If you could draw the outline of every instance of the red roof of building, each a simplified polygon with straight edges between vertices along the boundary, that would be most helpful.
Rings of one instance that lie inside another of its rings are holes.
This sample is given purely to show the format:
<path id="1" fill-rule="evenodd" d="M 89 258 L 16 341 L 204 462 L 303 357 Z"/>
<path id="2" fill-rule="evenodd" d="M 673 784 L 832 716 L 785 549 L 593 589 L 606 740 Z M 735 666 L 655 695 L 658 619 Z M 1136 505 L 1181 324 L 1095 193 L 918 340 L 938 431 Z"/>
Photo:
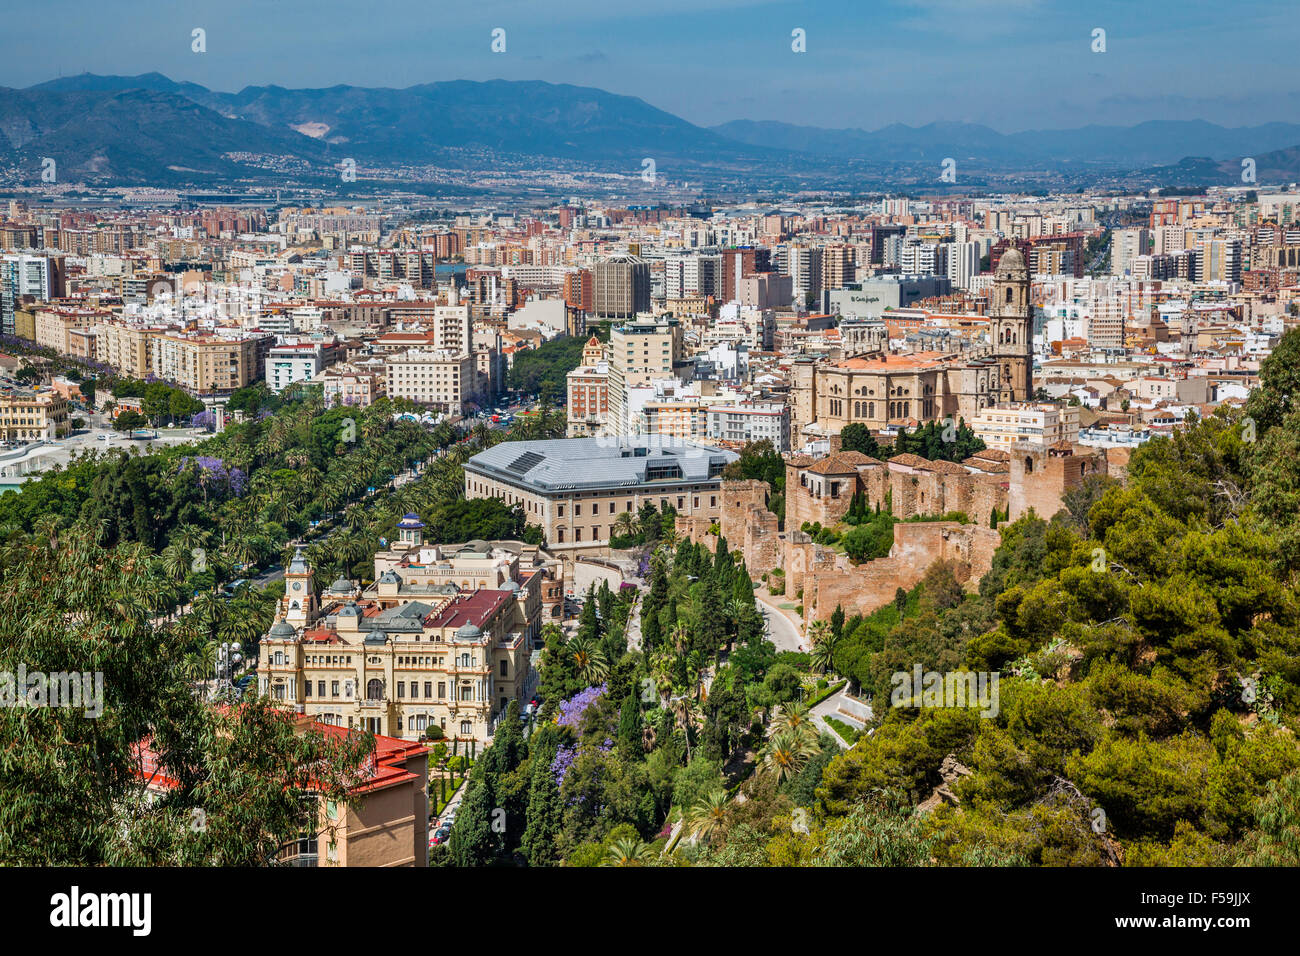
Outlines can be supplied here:
<path id="1" fill-rule="evenodd" d="M 375 749 L 357 772 L 362 779 L 349 790 L 355 794 L 368 793 L 417 779 L 417 775 L 406 769 L 404 764 L 411 758 L 427 753 L 427 748 L 422 743 L 379 735 L 374 735 Z M 140 761 L 137 774 L 148 787 L 158 790 L 172 790 L 179 786 L 179 782 L 167 773 L 152 745 L 152 737 L 146 737 L 135 749 Z M 303 715 L 286 713 L 285 717 L 293 720 L 302 729 L 312 729 L 328 737 L 342 740 L 362 734 L 357 730 L 321 723 Z"/>
<path id="2" fill-rule="evenodd" d="M 438 628 L 457 628 L 468 623 L 483 629 L 485 624 L 497 614 L 510 600 L 511 596 L 509 592 L 497 590 L 480 589 L 471 593 L 459 595 L 445 606 L 428 622 L 430 626 Z"/>

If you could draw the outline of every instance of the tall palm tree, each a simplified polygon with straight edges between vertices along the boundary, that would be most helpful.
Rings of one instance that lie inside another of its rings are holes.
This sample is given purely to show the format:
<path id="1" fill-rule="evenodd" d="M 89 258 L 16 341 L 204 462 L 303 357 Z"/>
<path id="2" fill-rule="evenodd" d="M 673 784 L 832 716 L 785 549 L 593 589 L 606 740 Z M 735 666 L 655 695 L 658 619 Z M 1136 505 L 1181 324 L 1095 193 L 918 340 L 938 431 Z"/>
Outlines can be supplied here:
<path id="1" fill-rule="evenodd" d="M 686 829 L 691 836 L 706 843 L 710 842 L 723 830 L 729 805 L 729 797 L 724 790 L 719 789 L 702 796 L 686 815 Z"/>
<path id="2" fill-rule="evenodd" d="M 811 718 L 810 708 L 803 704 L 795 702 L 789 702 L 779 706 L 771 724 L 772 734 L 776 736 L 787 733 L 791 733 L 803 736 L 810 736 L 815 741 L 818 735 Z"/>
<path id="3" fill-rule="evenodd" d="M 579 636 L 570 641 L 566 646 L 566 650 L 572 660 L 579 677 L 590 685 L 595 685 L 609 675 L 609 661 L 594 643 L 587 638 Z"/>
<path id="4" fill-rule="evenodd" d="M 614 529 L 615 533 L 621 536 L 630 536 L 634 534 L 636 529 L 636 520 L 631 513 L 626 511 L 617 515 L 614 524 Z"/>
<path id="5" fill-rule="evenodd" d="M 160 557 L 161 568 L 165 576 L 174 582 L 181 582 L 190 571 L 193 559 L 191 552 L 183 547 L 179 541 L 174 540 L 162 550 Z"/>
<path id="6" fill-rule="evenodd" d="M 809 626 L 808 633 L 811 640 L 814 644 L 821 643 L 827 640 L 832 633 L 828 622 L 824 620 L 816 620 Z"/>
<path id="7" fill-rule="evenodd" d="M 653 846 L 631 836 L 614 841 L 610 848 L 609 857 L 601 865 L 610 866 L 644 866 L 650 864 L 654 860 Z"/>
<path id="8" fill-rule="evenodd" d="M 828 639 L 814 644 L 810 654 L 810 662 L 814 670 L 821 674 L 826 674 L 834 668 L 834 654 L 837 642 L 829 636 Z"/>
<path id="9" fill-rule="evenodd" d="M 202 547 L 208 538 L 207 532 L 193 525 L 186 524 L 179 527 L 172 535 L 172 542 L 178 544 L 186 554 L 190 554 L 195 549 Z"/>
<path id="10" fill-rule="evenodd" d="M 687 763 L 691 758 L 691 732 L 698 725 L 700 718 L 700 711 L 696 703 L 689 694 L 683 693 L 670 698 L 670 709 L 684 733 L 687 751 Z"/>
<path id="11" fill-rule="evenodd" d="M 781 783 L 801 772 L 808 760 L 819 752 L 820 748 L 816 741 L 800 734 L 785 732 L 771 738 L 762 753 L 760 769 L 763 774 L 774 777 L 777 783 Z"/>

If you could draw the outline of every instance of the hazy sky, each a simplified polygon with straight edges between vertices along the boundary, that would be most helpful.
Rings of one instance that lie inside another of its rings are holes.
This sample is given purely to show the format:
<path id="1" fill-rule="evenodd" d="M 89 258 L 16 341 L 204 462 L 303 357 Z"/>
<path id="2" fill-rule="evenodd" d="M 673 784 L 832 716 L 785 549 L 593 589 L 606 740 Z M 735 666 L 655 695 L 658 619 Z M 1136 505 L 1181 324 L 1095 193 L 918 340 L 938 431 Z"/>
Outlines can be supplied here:
<path id="1" fill-rule="evenodd" d="M 634 96 L 704 126 L 732 119 L 769 119 L 830 127 L 959 121 L 984 123 L 1006 132 L 1030 128 L 1132 123 L 1155 119 L 1204 119 L 1233 126 L 1300 119 L 1300 80 L 1286 63 L 1300 38 L 1300 7 L 1295 0 L 1087 0 L 654 0 L 199 0 L 40 0 L 9 20 L 0 40 L 0 85 L 21 87 L 70 73 L 135 74 L 153 71 L 227 91 L 253 85 L 321 87 L 339 84 L 397 87 L 444 79 L 538 79 L 592 86 Z M 191 52 L 191 30 L 206 29 L 207 52 Z M 805 30 L 807 53 L 791 52 L 791 31 Z M 491 52 L 492 29 L 505 29 L 506 52 Z M 1092 52 L 1094 28 L 1105 29 L 1106 53 Z"/>

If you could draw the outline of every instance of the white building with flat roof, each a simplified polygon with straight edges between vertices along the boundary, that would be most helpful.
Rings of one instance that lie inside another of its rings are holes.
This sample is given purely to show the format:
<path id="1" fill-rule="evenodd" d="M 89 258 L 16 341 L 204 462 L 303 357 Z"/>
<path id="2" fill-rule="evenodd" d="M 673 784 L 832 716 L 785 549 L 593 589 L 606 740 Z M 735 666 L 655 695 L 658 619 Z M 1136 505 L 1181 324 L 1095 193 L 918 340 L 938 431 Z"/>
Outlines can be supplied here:
<path id="1" fill-rule="evenodd" d="M 982 409 L 970 424 L 973 431 L 991 448 L 1008 449 L 1017 444 L 1026 443 L 1044 447 L 1063 441 L 1072 443 L 1078 441 L 1080 414 L 1079 407 L 1049 403 L 1001 403 Z"/>

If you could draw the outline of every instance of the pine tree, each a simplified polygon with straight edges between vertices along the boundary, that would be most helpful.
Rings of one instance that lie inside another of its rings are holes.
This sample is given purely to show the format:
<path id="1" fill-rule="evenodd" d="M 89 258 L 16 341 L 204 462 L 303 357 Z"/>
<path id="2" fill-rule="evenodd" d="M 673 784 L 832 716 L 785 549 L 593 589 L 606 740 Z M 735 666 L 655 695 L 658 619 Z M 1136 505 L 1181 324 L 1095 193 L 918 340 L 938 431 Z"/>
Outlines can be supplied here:
<path id="1" fill-rule="evenodd" d="M 662 560 L 655 560 L 652 565 L 649 590 L 641 605 L 641 626 L 642 648 L 647 651 L 653 651 L 658 647 L 662 639 L 659 616 L 668 598 L 668 576 Z"/>

